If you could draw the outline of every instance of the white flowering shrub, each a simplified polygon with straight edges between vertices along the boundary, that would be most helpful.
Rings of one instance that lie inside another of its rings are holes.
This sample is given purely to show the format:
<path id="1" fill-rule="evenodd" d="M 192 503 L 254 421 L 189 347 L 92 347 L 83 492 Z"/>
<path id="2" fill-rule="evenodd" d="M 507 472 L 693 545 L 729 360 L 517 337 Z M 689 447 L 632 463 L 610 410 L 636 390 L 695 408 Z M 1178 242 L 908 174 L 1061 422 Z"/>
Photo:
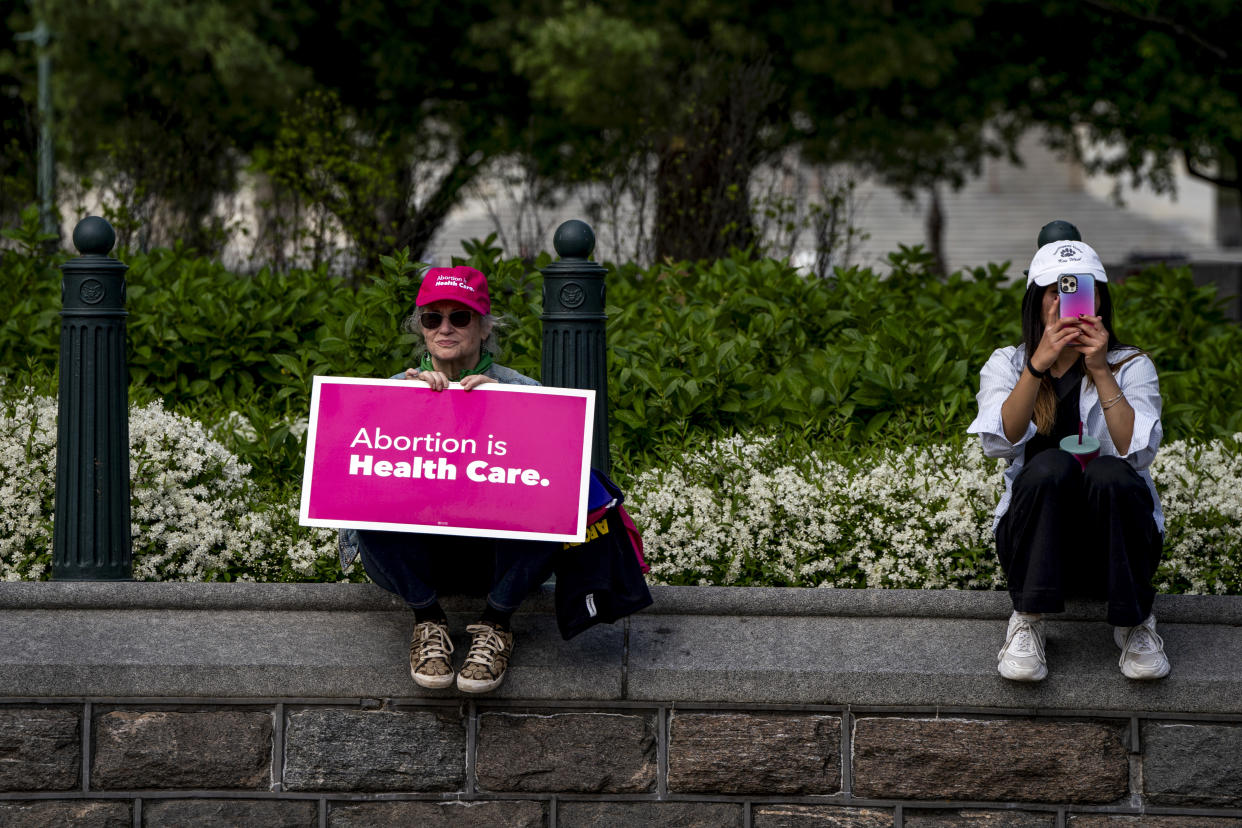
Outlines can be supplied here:
<path id="1" fill-rule="evenodd" d="M 1163 561 L 1155 580 L 1156 588 L 1163 592 L 1242 594 L 1242 432 L 1229 438 L 1207 442 L 1178 441 L 1162 446 L 1152 466 L 1152 473 L 1159 489 L 1166 518 L 1166 532 Z"/>
<path id="2" fill-rule="evenodd" d="M 787 446 L 769 437 L 731 437 L 684 458 L 679 468 L 651 470 L 639 476 L 630 490 L 629 509 L 642 532 L 653 579 L 666 584 L 936 588 L 995 588 L 1004 586 L 992 535 L 993 512 L 1003 489 L 1002 462 L 985 458 L 978 443 L 915 446 L 842 461 L 814 451 L 793 457 Z M 1154 582 L 1161 592 L 1242 594 L 1242 433 L 1230 439 L 1205 443 L 1175 442 L 1162 448 L 1152 469 L 1166 516 L 1165 558 Z"/>
<path id="3" fill-rule="evenodd" d="M 654 580 L 668 584 L 940 588 L 996 588 L 1004 585 L 991 532 L 993 512 L 1002 489 L 1001 463 L 984 458 L 978 444 L 918 446 L 859 455 L 800 449 L 772 437 L 738 437 L 718 441 L 672 468 L 647 471 L 630 486 L 629 509 L 643 535 Z M 246 467 L 220 440 L 260 436 L 244 415 L 229 415 L 212 430 L 157 403 L 130 408 L 131 508 L 135 578 L 147 580 L 321 580 L 337 578 L 335 532 L 298 526 L 294 490 L 277 493 L 260 490 Z M 1152 468 L 1166 514 L 1165 553 L 1155 584 L 1161 592 L 1242 594 L 1242 435 L 1210 442 L 1175 441 L 1162 447 Z M 47 578 L 51 563 L 57 405 L 53 398 L 8 388 L 0 380 L 0 581 Z"/>
<path id="4" fill-rule="evenodd" d="M 249 478 L 249 469 L 195 420 L 166 411 L 159 401 L 130 410 L 131 527 L 135 579 L 149 580 L 318 580 L 335 564 L 335 532 L 299 527 L 296 505 L 284 501 L 270 502 Z M 56 401 L 27 392 L 5 395 L 0 406 L 0 543 L 0 579 L 37 579 L 47 574 L 51 557 L 55 467 Z"/>
<path id="5" fill-rule="evenodd" d="M 230 411 L 226 416 L 208 430 L 213 439 L 226 443 L 231 440 L 252 442 L 258 439 L 258 433 L 251 421 L 243 414 L 237 411 Z"/>
<path id="6" fill-rule="evenodd" d="M 924 446 L 884 452 L 868 460 L 844 464 L 814 451 L 792 458 L 786 446 L 769 437 L 733 437 L 714 443 L 701 453 L 686 457 L 679 468 L 648 471 L 638 478 L 630 495 L 631 511 L 644 537 L 653 576 L 662 583 L 842 587 L 995 587 L 1002 578 L 992 547 L 991 522 L 1000 491 L 998 463 L 985 459 L 976 443 L 962 448 Z"/>
<path id="7" fill-rule="evenodd" d="M 5 395 L 6 387 L 0 379 L 0 581 L 37 580 L 49 572 L 51 561 L 55 474 L 55 445 L 57 409 L 55 400 L 30 393 Z"/>

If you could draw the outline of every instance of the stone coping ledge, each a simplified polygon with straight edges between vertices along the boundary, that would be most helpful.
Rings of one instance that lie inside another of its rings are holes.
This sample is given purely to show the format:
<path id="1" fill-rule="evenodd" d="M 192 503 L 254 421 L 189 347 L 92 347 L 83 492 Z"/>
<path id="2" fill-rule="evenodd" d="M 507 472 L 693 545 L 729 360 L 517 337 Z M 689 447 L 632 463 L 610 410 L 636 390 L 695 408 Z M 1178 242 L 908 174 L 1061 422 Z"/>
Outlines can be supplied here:
<path id="1" fill-rule="evenodd" d="M 371 584 L 335 583 L 312 584 L 165 582 L 0 582 L 0 610 L 90 610 L 111 609 L 383 612 L 405 608 L 397 597 Z M 996 591 L 884 589 L 828 589 L 752 587 L 688 587 L 652 586 L 655 602 L 642 615 L 907 617 L 959 619 L 1005 619 L 1012 608 L 1007 593 Z M 1242 626 L 1242 596 L 1198 595 L 1158 595 L 1153 611 L 1161 622 Z M 1072 599 L 1058 621 L 1095 620 L 1103 617 L 1103 603 Z M 553 588 L 549 583 L 523 603 L 521 613 L 554 613 Z M 480 604 L 476 597 L 449 596 L 442 601 L 447 611 L 470 612 Z"/>
<path id="2" fill-rule="evenodd" d="M 513 619 L 518 641 L 509 676 L 496 693 L 474 699 L 546 704 L 825 705 L 864 708 L 1037 710 L 1211 716 L 1242 714 L 1242 596 L 1160 596 L 1154 608 L 1174 672 L 1159 682 L 1130 682 L 1118 672 L 1118 653 L 1101 604 L 1078 601 L 1047 621 L 1049 679 L 1033 685 L 1005 681 L 995 670 L 1011 602 L 1004 592 L 653 587 L 654 606 L 614 625 L 598 625 L 565 643 L 556 628 L 551 586 L 545 586 Z M 58 698 L 131 699 L 139 698 L 320 699 L 331 705 L 352 699 L 459 700 L 457 690 L 425 691 L 410 680 L 407 654 L 413 615 L 399 600 L 370 584 L 261 584 L 42 582 L 0 584 L 0 702 Z M 470 646 L 464 628 L 482 608 L 481 598 L 445 599 L 458 660 Z"/>

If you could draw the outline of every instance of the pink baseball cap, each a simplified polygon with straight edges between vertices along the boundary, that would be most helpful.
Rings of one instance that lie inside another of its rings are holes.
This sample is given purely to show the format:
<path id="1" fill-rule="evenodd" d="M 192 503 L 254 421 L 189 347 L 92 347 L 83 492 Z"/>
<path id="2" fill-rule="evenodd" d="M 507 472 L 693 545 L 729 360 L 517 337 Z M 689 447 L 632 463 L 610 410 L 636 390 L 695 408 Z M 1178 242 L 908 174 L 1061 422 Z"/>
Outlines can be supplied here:
<path id="1" fill-rule="evenodd" d="M 479 270 L 466 266 L 459 266 L 450 268 L 430 268 L 422 280 L 415 304 L 420 307 L 439 301 L 455 301 L 483 315 L 490 313 L 490 296 L 486 277 Z"/>

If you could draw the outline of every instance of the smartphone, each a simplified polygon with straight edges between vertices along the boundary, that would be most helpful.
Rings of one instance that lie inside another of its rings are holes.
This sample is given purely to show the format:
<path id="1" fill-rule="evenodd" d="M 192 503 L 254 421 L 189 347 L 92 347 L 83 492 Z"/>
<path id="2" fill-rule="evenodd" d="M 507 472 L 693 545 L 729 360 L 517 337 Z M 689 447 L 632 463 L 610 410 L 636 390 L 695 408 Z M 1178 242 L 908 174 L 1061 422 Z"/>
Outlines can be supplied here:
<path id="1" fill-rule="evenodd" d="M 1095 316 L 1094 277 L 1090 274 L 1081 274 L 1063 273 L 1058 278 L 1058 291 L 1060 302 L 1060 318 L 1077 318 L 1081 316 Z"/>

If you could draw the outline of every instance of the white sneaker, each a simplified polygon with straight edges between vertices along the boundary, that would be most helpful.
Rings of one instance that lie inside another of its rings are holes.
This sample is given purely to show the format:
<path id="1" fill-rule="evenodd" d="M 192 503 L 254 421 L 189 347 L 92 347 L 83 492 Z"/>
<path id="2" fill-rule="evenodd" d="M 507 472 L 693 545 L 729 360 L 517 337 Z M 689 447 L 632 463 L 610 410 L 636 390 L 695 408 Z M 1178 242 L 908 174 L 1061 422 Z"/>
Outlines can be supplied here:
<path id="1" fill-rule="evenodd" d="M 1038 617 L 1014 611 L 1009 620 L 1005 644 L 998 654 L 998 671 L 1005 678 L 1017 681 L 1040 681 L 1048 675 L 1045 658 L 1045 635 L 1043 621 Z"/>
<path id="2" fill-rule="evenodd" d="M 1154 615 L 1150 615 L 1139 625 L 1131 627 L 1114 627 L 1114 642 L 1123 650 L 1118 662 L 1122 672 L 1128 678 L 1142 680 L 1164 678 L 1170 671 L 1171 667 L 1163 649 L 1163 640 L 1155 631 L 1156 623 Z"/>

